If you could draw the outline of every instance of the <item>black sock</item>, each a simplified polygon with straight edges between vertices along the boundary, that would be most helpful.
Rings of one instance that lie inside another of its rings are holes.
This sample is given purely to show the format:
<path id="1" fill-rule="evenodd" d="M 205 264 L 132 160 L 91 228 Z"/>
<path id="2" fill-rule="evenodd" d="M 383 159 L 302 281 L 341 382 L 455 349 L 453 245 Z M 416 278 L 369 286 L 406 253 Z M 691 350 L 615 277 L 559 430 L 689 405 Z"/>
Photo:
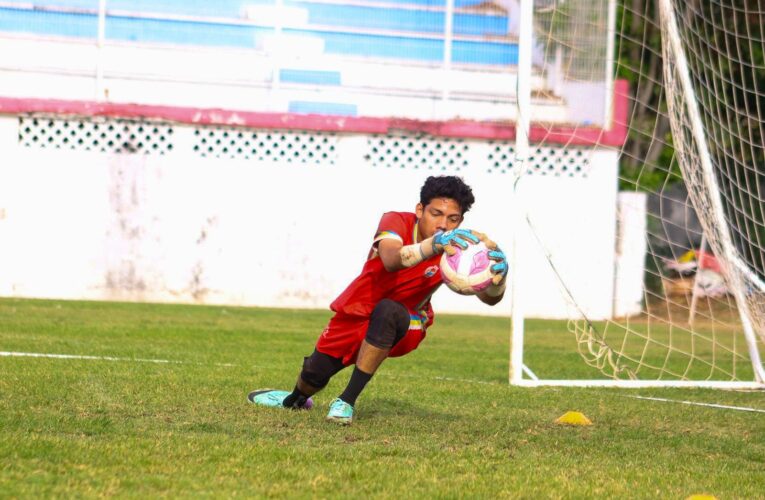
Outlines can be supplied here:
<path id="1" fill-rule="evenodd" d="M 369 374 L 362 371 L 357 367 L 355 367 L 349 382 L 346 388 L 339 398 L 354 407 L 356 400 L 366 385 L 372 377 L 372 374 Z"/>
<path id="2" fill-rule="evenodd" d="M 305 404 L 309 396 L 300 391 L 296 385 L 293 392 L 285 398 L 283 402 L 283 406 L 289 408 L 302 408 Z"/>

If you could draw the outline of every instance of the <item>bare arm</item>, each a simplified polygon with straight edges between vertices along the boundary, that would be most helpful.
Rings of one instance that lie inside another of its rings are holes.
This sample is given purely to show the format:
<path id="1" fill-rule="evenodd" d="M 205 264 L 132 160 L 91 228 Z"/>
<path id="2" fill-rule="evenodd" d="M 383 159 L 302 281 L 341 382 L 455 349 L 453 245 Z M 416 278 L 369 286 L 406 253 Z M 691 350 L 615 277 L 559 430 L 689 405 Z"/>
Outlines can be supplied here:
<path id="1" fill-rule="evenodd" d="M 386 270 L 390 272 L 397 271 L 407 267 L 411 267 L 445 251 L 451 255 L 455 252 L 453 245 L 457 245 L 462 248 L 468 248 L 467 240 L 474 244 L 479 242 L 479 238 L 469 230 L 456 229 L 445 233 L 439 232 L 434 236 L 417 243 L 404 246 L 401 241 L 397 239 L 387 238 L 379 241 L 377 250 Z"/>
<path id="2" fill-rule="evenodd" d="M 386 270 L 386 271 L 393 272 L 406 268 L 402 262 L 401 252 L 403 245 L 398 239 L 384 239 L 379 241 L 377 249 L 379 256 Z"/>

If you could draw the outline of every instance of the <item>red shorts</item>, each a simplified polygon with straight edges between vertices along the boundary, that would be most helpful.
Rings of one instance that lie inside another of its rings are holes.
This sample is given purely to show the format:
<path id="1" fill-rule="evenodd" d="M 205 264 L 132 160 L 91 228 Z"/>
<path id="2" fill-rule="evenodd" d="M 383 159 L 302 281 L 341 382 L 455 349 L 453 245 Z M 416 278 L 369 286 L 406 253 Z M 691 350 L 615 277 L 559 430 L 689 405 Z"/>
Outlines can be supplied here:
<path id="1" fill-rule="evenodd" d="M 370 319 L 336 314 L 329 322 L 316 344 L 316 349 L 320 352 L 336 358 L 341 358 L 344 365 L 347 366 L 355 363 L 361 345 L 366 335 Z M 405 336 L 396 343 L 389 353 L 389 357 L 397 357 L 402 356 L 416 349 L 426 335 L 426 328 L 432 323 L 432 319 L 426 317 L 424 321 L 421 316 L 410 311 L 410 326 Z"/>

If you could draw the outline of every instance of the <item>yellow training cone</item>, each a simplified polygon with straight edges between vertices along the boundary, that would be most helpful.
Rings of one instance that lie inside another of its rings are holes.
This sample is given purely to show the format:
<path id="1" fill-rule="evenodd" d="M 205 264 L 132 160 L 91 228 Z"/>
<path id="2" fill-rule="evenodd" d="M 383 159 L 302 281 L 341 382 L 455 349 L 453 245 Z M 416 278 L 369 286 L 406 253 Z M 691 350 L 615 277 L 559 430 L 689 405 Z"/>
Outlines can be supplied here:
<path id="1" fill-rule="evenodd" d="M 556 419 L 554 423 L 567 425 L 588 426 L 593 424 L 583 413 L 574 411 L 568 411 L 557 419 Z"/>
<path id="2" fill-rule="evenodd" d="M 708 494 L 694 494 L 687 497 L 686 500 L 717 500 L 715 496 Z"/>

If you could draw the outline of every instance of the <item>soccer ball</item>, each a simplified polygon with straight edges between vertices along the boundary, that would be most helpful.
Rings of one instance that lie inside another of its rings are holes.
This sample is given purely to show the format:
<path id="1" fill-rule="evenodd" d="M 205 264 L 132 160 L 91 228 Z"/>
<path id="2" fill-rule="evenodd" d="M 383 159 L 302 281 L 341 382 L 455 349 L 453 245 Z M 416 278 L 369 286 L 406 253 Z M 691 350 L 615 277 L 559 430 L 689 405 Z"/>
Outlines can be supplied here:
<path id="1" fill-rule="evenodd" d="M 442 278 L 447 287 L 456 292 L 463 295 L 474 295 L 485 289 L 491 284 L 493 275 L 489 269 L 494 263 L 488 256 L 489 251 L 483 242 L 476 244 L 471 244 L 464 250 L 455 246 L 456 253 L 450 256 L 445 251 L 440 262 L 440 269 Z"/>

